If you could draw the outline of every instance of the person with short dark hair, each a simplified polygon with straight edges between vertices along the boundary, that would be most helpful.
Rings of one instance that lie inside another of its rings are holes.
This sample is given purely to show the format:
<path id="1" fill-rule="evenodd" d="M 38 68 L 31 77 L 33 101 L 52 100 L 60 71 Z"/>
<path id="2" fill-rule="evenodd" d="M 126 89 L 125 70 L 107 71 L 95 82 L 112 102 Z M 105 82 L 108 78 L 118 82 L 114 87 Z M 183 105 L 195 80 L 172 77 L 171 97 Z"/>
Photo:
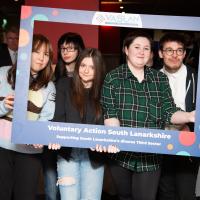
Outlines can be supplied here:
<path id="1" fill-rule="evenodd" d="M 160 40 L 160 44 L 159 55 L 163 62 L 163 68 L 160 70 L 167 75 L 172 93 L 176 106 L 180 107 L 183 110 L 189 112 L 195 110 L 196 98 L 197 78 L 197 74 L 193 68 L 189 66 L 186 66 L 183 62 L 186 55 L 186 48 L 185 39 L 183 35 L 175 32 L 171 32 L 164 35 Z M 191 157 L 178 156 L 170 155 L 163 155 L 163 162 L 160 182 L 159 185 L 158 200 L 174 200 L 178 199 L 183 200 L 195 200 L 195 187 L 198 168 L 198 163 L 197 158 Z M 177 125 L 168 125 L 164 128 L 168 130 L 190 131 L 194 131 L 194 123 L 184 124 L 185 123 Z"/>
<path id="2" fill-rule="evenodd" d="M 164 129 L 165 125 L 170 123 L 177 124 L 181 124 L 187 122 L 193 122 L 195 112 L 185 113 L 175 106 L 172 96 L 170 86 L 166 75 L 161 72 L 155 70 L 150 67 L 145 67 L 151 55 L 152 45 L 152 38 L 145 32 L 139 31 L 135 31 L 128 34 L 125 38 L 123 44 L 123 51 L 126 57 L 126 62 L 106 75 L 103 86 L 101 100 L 105 117 L 104 124 L 110 126 L 117 126 L 138 128 L 159 129 Z M 155 200 L 160 176 L 161 156 L 157 154 L 149 153 L 120 151 L 122 152 L 114 154 L 110 157 L 110 167 L 117 193 L 120 200 Z"/>
<path id="3" fill-rule="evenodd" d="M 57 81 L 60 78 L 68 76 L 71 77 L 73 76 L 74 69 L 76 61 L 78 56 L 85 47 L 82 37 L 77 33 L 72 32 L 68 32 L 64 34 L 59 38 L 57 46 L 57 62 L 55 70 L 55 77 Z"/>
<path id="4" fill-rule="evenodd" d="M 55 83 L 57 83 L 61 78 L 66 77 L 72 78 L 73 76 L 75 66 L 77 59 L 79 55 L 85 47 L 82 37 L 77 33 L 72 32 L 69 32 L 62 34 L 58 41 L 57 46 L 57 63 L 55 69 L 54 77 L 55 79 Z M 46 146 L 44 149 L 43 157 L 44 179 L 45 199 L 48 200 L 54 200 L 59 199 L 59 193 L 57 185 L 56 187 L 57 177 L 57 168 L 56 164 L 57 160 L 57 152 L 55 151 L 49 150 Z"/>

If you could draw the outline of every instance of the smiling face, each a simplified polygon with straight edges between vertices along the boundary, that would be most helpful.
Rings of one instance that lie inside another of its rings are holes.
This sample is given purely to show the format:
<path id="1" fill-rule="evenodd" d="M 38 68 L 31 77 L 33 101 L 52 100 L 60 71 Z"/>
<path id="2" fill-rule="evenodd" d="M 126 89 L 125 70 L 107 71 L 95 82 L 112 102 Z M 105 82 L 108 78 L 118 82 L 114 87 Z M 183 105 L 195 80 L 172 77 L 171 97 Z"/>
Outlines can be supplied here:
<path id="1" fill-rule="evenodd" d="M 161 50 L 159 50 L 159 54 L 160 58 L 162 58 L 164 63 L 165 69 L 169 72 L 173 73 L 179 70 L 183 62 L 183 60 L 185 57 L 186 51 L 184 49 L 183 44 L 179 43 L 175 41 L 168 41 L 163 44 L 163 49 Z M 171 52 L 170 54 L 168 53 Z"/>
<path id="2" fill-rule="evenodd" d="M 91 57 L 85 57 L 81 62 L 79 69 L 79 75 L 82 82 L 85 88 L 90 88 L 92 85 L 95 73 L 95 70 L 93 61 Z"/>
<path id="3" fill-rule="evenodd" d="M 150 42 L 147 38 L 143 37 L 136 37 L 133 41 L 128 47 L 126 46 L 124 50 L 125 50 L 125 52 L 127 59 L 128 66 L 131 68 L 136 68 L 141 69 L 142 67 L 142 70 L 147 63 L 150 58 L 151 52 L 151 47 Z"/>
<path id="4" fill-rule="evenodd" d="M 40 71 L 44 69 L 47 65 L 49 61 L 49 48 L 44 44 L 42 44 L 38 49 L 33 51 L 32 53 L 31 62 L 31 74 L 34 75 L 38 73 Z"/>
<path id="5" fill-rule="evenodd" d="M 73 43 L 64 43 L 60 46 L 61 56 L 63 60 L 66 64 L 75 61 L 78 55 L 78 49 L 76 49 Z"/>

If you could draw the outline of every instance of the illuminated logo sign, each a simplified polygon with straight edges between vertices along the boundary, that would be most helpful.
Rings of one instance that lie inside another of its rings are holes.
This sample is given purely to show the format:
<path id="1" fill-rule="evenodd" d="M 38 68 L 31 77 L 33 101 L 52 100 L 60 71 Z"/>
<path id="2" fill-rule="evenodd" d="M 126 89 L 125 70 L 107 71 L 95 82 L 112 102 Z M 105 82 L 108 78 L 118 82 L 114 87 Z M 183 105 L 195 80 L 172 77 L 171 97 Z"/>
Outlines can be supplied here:
<path id="1" fill-rule="evenodd" d="M 96 12 L 93 18 L 92 23 L 92 24 L 96 25 L 119 26 L 133 27 L 142 28 L 142 22 L 141 18 L 139 14 L 134 14 L 116 13 L 112 13 L 100 12 Z"/>

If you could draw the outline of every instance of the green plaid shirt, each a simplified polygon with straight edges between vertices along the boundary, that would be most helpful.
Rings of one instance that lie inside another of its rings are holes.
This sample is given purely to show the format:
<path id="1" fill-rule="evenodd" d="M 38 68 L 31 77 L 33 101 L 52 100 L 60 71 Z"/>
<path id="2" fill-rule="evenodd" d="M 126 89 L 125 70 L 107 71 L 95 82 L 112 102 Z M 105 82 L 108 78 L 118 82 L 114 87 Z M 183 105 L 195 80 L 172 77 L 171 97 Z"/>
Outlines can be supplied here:
<path id="1" fill-rule="evenodd" d="M 141 128 L 164 129 L 166 123 L 170 123 L 171 115 L 179 109 L 175 106 L 167 76 L 161 72 L 155 70 L 151 68 L 145 68 L 144 73 L 144 79 L 140 84 L 137 79 L 132 73 L 126 63 L 108 73 L 106 77 L 103 85 L 101 101 L 103 107 L 105 119 L 112 118 L 117 118 L 120 122 L 120 126 L 129 127 Z M 160 166 L 161 156 L 156 154 L 152 154 L 131 152 L 121 152 L 117 154 L 113 154 L 111 158 L 115 160 L 118 164 L 124 167 L 137 172 L 148 171 L 152 171 L 158 169 Z"/>

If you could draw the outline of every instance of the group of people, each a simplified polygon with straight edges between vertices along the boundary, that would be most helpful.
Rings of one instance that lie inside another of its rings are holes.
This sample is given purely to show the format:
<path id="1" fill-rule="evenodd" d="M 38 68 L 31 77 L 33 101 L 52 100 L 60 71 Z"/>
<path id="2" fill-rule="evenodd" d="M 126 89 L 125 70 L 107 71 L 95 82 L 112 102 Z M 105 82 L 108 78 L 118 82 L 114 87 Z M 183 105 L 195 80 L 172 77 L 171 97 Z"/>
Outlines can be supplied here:
<path id="1" fill-rule="evenodd" d="M 127 127 L 194 131 L 197 74 L 189 66 L 185 66 L 183 62 L 186 52 L 184 37 L 176 33 L 165 34 L 160 41 L 159 55 L 163 60 L 164 65 L 160 71 L 146 66 L 152 54 L 153 43 L 152 38 L 144 31 L 135 31 L 128 34 L 123 41 L 123 52 L 125 56 L 125 63 L 106 74 L 104 61 L 101 52 L 95 48 L 85 48 L 83 40 L 79 34 L 70 32 L 63 34 L 58 41 L 58 47 L 57 64 L 54 72 L 52 68 L 53 49 L 50 42 L 44 35 L 34 33 L 30 67 L 30 76 L 27 119 L 45 121 L 49 120 L 57 122 L 92 124 Z M 58 144 L 49 143 L 48 147 L 38 144 L 29 145 L 13 144 L 10 139 L 11 135 L 12 116 L 16 71 L 16 64 L 0 67 L 0 176 L 0 200 L 36 200 L 37 188 L 41 167 L 43 165 L 46 200 L 63 199 L 78 200 L 83 199 L 101 200 L 103 183 L 104 165 L 108 166 L 111 172 L 113 182 L 119 200 L 177 200 L 194 200 L 196 180 L 199 166 L 198 158 L 170 156 L 150 153 L 120 151 L 116 145 L 105 146 L 97 145 L 88 149 L 69 147 L 62 147 Z"/>

